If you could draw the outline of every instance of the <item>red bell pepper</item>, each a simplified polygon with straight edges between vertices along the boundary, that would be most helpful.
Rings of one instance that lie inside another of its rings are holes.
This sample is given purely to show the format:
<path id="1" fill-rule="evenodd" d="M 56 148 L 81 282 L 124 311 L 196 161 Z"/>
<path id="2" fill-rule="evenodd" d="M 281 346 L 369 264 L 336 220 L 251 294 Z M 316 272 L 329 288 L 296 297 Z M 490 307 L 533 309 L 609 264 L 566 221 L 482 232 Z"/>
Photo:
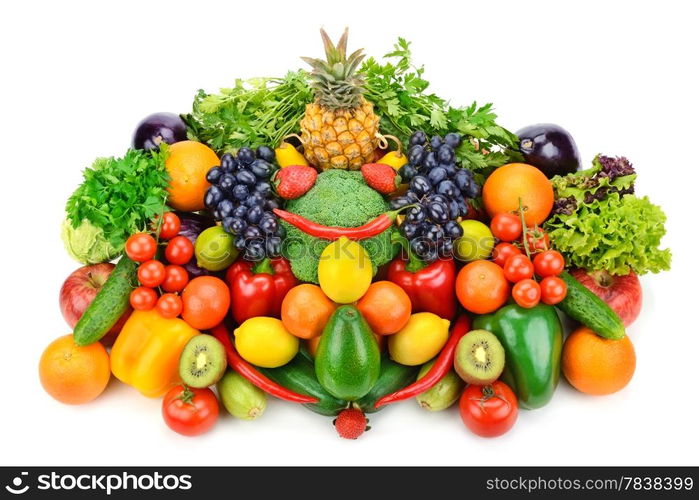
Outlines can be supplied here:
<path id="1" fill-rule="evenodd" d="M 456 297 L 455 290 L 456 266 L 453 259 L 439 260 L 411 273 L 408 259 L 399 256 L 390 263 L 388 270 L 388 280 L 400 286 L 408 295 L 412 304 L 412 312 L 430 312 L 450 321 L 454 317 L 456 310 Z"/>
<path id="2" fill-rule="evenodd" d="M 240 259 L 233 264 L 227 271 L 226 278 L 231 290 L 231 310 L 234 320 L 239 324 L 250 318 L 259 316 L 280 317 L 282 301 L 289 290 L 299 283 L 291 271 L 290 263 L 284 258 L 267 259 L 267 258 L 258 263 L 254 263 Z"/>

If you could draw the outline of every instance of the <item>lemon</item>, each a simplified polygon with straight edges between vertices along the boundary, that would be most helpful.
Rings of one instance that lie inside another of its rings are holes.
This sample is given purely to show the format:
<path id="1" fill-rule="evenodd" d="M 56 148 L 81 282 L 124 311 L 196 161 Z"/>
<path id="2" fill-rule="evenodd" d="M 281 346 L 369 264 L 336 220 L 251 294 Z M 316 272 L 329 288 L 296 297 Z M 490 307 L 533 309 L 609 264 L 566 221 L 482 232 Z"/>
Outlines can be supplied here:
<path id="1" fill-rule="evenodd" d="M 326 247 L 322 253 L 319 260 L 318 275 L 320 287 L 327 297 L 337 303 L 346 304 L 355 302 L 365 294 L 371 283 L 372 277 L 372 262 L 363 247 L 357 243 L 343 236 Z"/>
<path id="2" fill-rule="evenodd" d="M 214 226 L 205 230 L 198 235 L 195 245 L 195 253 L 198 267 L 212 271 L 220 271 L 226 269 L 234 262 L 238 255 L 238 252 L 234 245 L 234 236 L 225 231 L 222 226 Z"/>
<path id="3" fill-rule="evenodd" d="M 488 226 L 481 222 L 476 220 L 465 220 L 459 223 L 463 230 L 463 235 L 454 242 L 454 252 L 456 257 L 461 260 L 468 262 L 488 258 L 492 251 L 495 241 L 491 231 Z"/>
<path id="4" fill-rule="evenodd" d="M 293 359 L 297 353 L 299 348 L 298 338 L 289 333 L 279 319 L 261 316 L 248 319 L 239 326 L 234 332 L 236 350 L 245 360 L 254 365 L 267 368 L 274 368 L 284 365 Z"/>
<path id="5" fill-rule="evenodd" d="M 397 362 L 405 365 L 414 366 L 422 364 L 428 361 L 438 354 L 447 341 L 450 322 L 432 313 L 423 312 L 411 315 L 407 324 L 398 333 L 388 336 L 388 347 L 391 358 Z"/>

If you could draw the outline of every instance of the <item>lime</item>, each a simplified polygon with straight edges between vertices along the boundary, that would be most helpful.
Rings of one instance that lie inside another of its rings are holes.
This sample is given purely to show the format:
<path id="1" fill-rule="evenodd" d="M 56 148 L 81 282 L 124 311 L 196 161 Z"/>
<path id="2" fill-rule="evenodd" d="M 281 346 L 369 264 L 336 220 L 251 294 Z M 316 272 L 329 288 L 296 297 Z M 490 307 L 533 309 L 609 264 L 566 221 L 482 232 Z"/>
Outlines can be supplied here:
<path id="1" fill-rule="evenodd" d="M 196 240 L 195 247 L 195 254 L 198 266 L 211 271 L 220 271 L 225 269 L 231 265 L 238 256 L 238 252 L 234 245 L 234 236 L 225 231 L 221 226 L 213 226 L 200 233 Z"/>
<path id="2" fill-rule="evenodd" d="M 475 260 L 484 259 L 490 256 L 494 245 L 494 238 L 488 226 L 477 220 L 465 220 L 459 223 L 463 230 L 463 235 L 455 241 L 454 248 L 455 256 L 461 260 L 469 262 Z"/>

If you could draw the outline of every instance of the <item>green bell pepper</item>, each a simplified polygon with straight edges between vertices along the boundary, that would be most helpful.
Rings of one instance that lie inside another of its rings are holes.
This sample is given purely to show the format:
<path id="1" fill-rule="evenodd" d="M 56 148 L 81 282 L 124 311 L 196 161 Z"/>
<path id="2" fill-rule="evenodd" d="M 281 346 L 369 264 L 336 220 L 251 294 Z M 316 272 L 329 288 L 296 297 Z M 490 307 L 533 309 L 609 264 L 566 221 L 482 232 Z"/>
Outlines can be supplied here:
<path id="1" fill-rule="evenodd" d="M 562 343 L 562 325 L 554 307 L 542 304 L 526 309 L 514 304 L 503 307 L 493 314 L 476 317 L 473 329 L 483 329 L 493 332 L 503 345 L 506 355 L 505 369 L 501 378 L 518 396 L 521 408 L 532 409 L 539 408 L 547 404 L 552 397 L 559 380 Z"/>

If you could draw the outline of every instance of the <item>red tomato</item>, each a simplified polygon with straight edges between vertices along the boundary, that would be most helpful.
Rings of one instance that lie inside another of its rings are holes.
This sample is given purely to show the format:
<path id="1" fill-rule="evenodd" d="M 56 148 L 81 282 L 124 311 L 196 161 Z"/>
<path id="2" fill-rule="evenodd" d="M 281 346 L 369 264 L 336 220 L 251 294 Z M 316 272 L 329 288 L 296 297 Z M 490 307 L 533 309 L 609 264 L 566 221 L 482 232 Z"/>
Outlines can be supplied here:
<path id="1" fill-rule="evenodd" d="M 459 405 L 462 419 L 467 428 L 477 435 L 484 437 L 495 437 L 506 433 L 516 422 L 518 414 L 518 407 L 517 398 L 511 389 L 504 383 L 496 380 L 492 385 L 486 386 L 468 385 L 462 394 Z"/>
<path id="2" fill-rule="evenodd" d="M 562 279 L 556 276 L 547 276 L 540 282 L 541 294 L 541 301 L 549 305 L 555 305 L 562 301 L 567 296 L 567 285 Z"/>
<path id="3" fill-rule="evenodd" d="M 165 266 L 160 261 L 154 260 L 148 260 L 140 265 L 137 272 L 138 279 L 141 284 L 147 287 L 154 288 L 159 286 L 163 281 L 165 277 Z"/>
<path id="4" fill-rule="evenodd" d="M 172 293 L 165 293 L 157 300 L 156 308 L 162 317 L 169 319 L 175 318 L 180 315 L 183 309 L 183 303 L 180 297 Z"/>
<path id="5" fill-rule="evenodd" d="M 528 228 L 526 240 L 529 251 L 532 255 L 550 248 L 550 242 L 548 234 L 541 228 L 536 227 L 534 228 Z M 521 244 L 524 244 L 523 240 Z"/>
<path id="6" fill-rule="evenodd" d="M 215 424 L 219 414 L 219 407 L 217 398 L 211 390 L 207 388 L 203 389 L 189 388 L 178 385 L 169 391 L 163 399 L 162 410 L 163 417 L 167 425 L 173 430 L 183 435 L 194 436 L 202 434 L 210 430 Z"/>
<path id="7" fill-rule="evenodd" d="M 541 296 L 541 289 L 539 284 L 532 279 L 523 279 L 515 284 L 512 289 L 512 296 L 518 305 L 524 308 L 531 308 L 535 306 L 539 303 Z"/>
<path id="8" fill-rule="evenodd" d="M 155 306 L 158 299 L 158 294 L 154 289 L 143 286 L 139 286 L 132 291 L 130 295 L 130 303 L 133 309 L 143 311 L 151 310 Z"/>
<path id="9" fill-rule="evenodd" d="M 154 238 L 150 234 L 144 233 L 135 233 L 128 238 L 125 244 L 125 252 L 130 259 L 136 262 L 144 262 L 153 259 L 157 250 L 157 244 Z"/>
<path id="10" fill-rule="evenodd" d="M 492 218 L 490 226 L 492 234 L 501 241 L 510 242 L 517 240 L 522 235 L 522 225 L 520 217 L 511 213 L 499 213 Z"/>
<path id="11" fill-rule="evenodd" d="M 165 277 L 161 286 L 164 291 L 169 292 L 178 292 L 183 290 L 189 281 L 189 275 L 184 267 L 176 265 L 169 265 L 165 267 Z"/>
<path id="12" fill-rule="evenodd" d="M 181 227 L 181 222 L 179 217 L 175 213 L 171 212 L 167 212 L 163 214 L 163 218 L 162 222 L 160 226 L 159 238 L 163 240 L 168 240 L 178 235 L 180 231 Z M 158 223 L 157 218 L 154 224 L 154 230 L 157 230 Z"/>
<path id="13" fill-rule="evenodd" d="M 534 266 L 530 259 L 525 255 L 519 253 L 508 258 L 503 268 L 504 274 L 508 281 L 515 283 L 532 277 L 534 273 Z"/>
<path id="14" fill-rule="evenodd" d="M 176 236 L 170 240 L 165 250 L 165 257 L 171 264 L 184 265 L 190 261 L 194 253 L 194 247 L 190 240 L 184 236 Z"/>
<path id="15" fill-rule="evenodd" d="M 560 275 L 563 271 L 565 266 L 565 260 L 561 253 L 555 250 L 546 250 L 536 255 L 533 261 L 534 267 L 537 275 L 541 277 L 554 276 Z"/>
<path id="16" fill-rule="evenodd" d="M 515 246 L 509 243 L 500 243 L 495 246 L 492 253 L 493 261 L 502 268 L 507 260 L 507 259 L 513 255 L 521 254 L 521 250 Z"/>

